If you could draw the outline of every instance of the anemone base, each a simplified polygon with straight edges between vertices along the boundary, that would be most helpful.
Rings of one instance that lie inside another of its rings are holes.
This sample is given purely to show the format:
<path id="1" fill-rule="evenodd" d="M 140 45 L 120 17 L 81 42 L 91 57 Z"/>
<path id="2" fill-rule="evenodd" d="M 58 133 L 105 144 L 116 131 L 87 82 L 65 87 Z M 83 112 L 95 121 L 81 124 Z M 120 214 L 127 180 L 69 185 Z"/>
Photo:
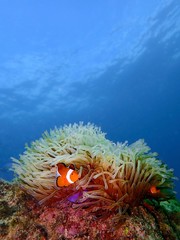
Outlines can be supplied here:
<path id="1" fill-rule="evenodd" d="M 13 183 L 9 183 L 2 180 L 0 182 L 0 239 L 7 240 L 13 239 L 16 240 L 25 240 L 39 239 L 43 240 L 48 239 L 52 240 L 69 239 L 81 240 L 92 239 L 96 240 L 101 239 L 105 240 L 110 239 L 117 240 L 121 239 L 123 240 L 127 239 L 131 240 L 136 239 L 151 239 L 156 240 L 167 239 L 171 240 L 176 239 L 180 239 L 180 214 L 178 211 L 172 212 L 165 211 L 164 208 L 156 208 L 153 206 L 144 205 L 133 208 L 131 212 L 119 217 L 112 212 L 103 212 L 94 208 L 88 209 L 73 209 L 71 203 L 67 201 L 63 201 L 53 202 L 39 206 L 36 200 L 19 189 L 17 185 Z"/>

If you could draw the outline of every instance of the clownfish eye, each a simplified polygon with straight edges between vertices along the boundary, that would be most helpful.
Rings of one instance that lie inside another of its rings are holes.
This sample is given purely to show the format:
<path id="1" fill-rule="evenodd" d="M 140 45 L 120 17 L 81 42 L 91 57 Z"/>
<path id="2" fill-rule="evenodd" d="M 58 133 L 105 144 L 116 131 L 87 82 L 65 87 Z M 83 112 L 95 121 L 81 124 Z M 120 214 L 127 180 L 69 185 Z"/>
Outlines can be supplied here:
<path id="1" fill-rule="evenodd" d="M 70 169 L 75 170 L 75 166 L 72 164 L 70 164 L 69 167 Z"/>

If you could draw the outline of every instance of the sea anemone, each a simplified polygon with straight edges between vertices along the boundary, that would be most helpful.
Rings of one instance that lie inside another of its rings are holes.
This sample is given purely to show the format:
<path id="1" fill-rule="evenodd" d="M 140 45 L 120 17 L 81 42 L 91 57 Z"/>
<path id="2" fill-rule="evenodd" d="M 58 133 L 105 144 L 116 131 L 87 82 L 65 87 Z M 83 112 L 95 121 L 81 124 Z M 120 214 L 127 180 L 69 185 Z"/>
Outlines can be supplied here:
<path id="1" fill-rule="evenodd" d="M 117 211 L 122 215 L 127 209 L 141 204 L 144 199 L 151 198 L 161 199 L 166 198 L 173 192 L 173 182 L 174 178 L 172 169 L 168 169 L 167 166 L 157 159 L 157 153 L 150 153 L 150 148 L 145 144 L 144 140 L 140 140 L 128 146 L 127 142 L 115 144 L 107 139 L 101 129 L 91 124 L 84 125 L 82 123 L 65 126 L 61 129 L 56 128 L 48 133 L 46 131 L 40 139 L 33 142 L 30 147 L 26 146 L 26 151 L 21 155 L 19 160 L 14 159 L 13 169 L 17 176 L 17 180 L 22 188 L 34 197 L 41 203 L 47 200 L 57 200 L 66 198 L 75 193 L 77 198 L 73 203 L 73 207 L 81 207 L 100 206 L 104 209 Z M 67 187 L 63 187 L 57 188 L 56 183 L 57 164 L 62 163 L 69 167 L 72 163 L 75 167 L 75 169 L 79 174 L 79 180 Z M 151 191 L 152 187 L 158 191 Z"/>

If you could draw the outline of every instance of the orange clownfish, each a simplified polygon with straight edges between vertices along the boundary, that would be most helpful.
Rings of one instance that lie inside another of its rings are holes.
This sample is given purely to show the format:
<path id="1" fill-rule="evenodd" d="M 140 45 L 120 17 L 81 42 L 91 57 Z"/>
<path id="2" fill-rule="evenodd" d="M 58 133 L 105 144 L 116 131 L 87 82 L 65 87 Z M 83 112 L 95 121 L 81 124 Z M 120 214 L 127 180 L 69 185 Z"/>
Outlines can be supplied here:
<path id="1" fill-rule="evenodd" d="M 77 172 L 76 172 L 72 166 L 69 167 L 69 168 L 64 165 L 66 164 L 60 163 L 56 165 L 58 166 L 58 168 L 56 174 L 56 183 L 57 187 L 61 187 L 68 186 L 71 184 L 72 184 L 78 180 L 79 176 Z"/>
<path id="2" fill-rule="evenodd" d="M 151 194 L 155 194 L 160 193 L 160 190 L 157 189 L 156 186 L 151 186 L 150 191 Z"/>

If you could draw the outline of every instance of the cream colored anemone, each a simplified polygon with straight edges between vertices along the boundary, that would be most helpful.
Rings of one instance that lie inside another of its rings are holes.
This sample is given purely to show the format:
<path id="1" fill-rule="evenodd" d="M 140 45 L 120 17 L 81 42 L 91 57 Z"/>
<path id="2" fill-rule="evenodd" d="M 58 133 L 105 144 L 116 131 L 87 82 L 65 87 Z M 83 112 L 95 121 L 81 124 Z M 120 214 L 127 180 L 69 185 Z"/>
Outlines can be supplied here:
<path id="1" fill-rule="evenodd" d="M 98 128 L 91 124 L 84 125 L 81 123 L 79 124 L 69 125 L 59 129 L 56 128 L 49 133 L 45 132 L 39 140 L 32 142 L 31 147 L 26 146 L 26 151 L 21 155 L 19 160 L 14 159 L 13 169 L 22 188 L 37 199 L 41 203 L 48 199 L 61 198 L 78 191 L 82 193 L 79 197 L 78 202 L 74 204 L 74 207 L 90 206 L 93 204 L 99 204 L 106 209 L 118 209 L 122 214 L 130 206 L 134 206 L 140 204 L 143 199 L 150 196 L 150 188 L 154 186 L 160 189 L 173 189 L 173 171 L 157 159 L 155 153 L 149 153 L 150 149 L 141 139 L 128 147 L 127 143 L 121 144 L 115 144 L 105 138 L 105 134 Z M 73 164 L 80 175 L 80 179 L 69 187 L 62 187 L 57 189 L 55 184 L 56 178 L 57 163 L 63 163 L 67 165 Z M 159 194 L 160 198 L 164 195 Z"/>

